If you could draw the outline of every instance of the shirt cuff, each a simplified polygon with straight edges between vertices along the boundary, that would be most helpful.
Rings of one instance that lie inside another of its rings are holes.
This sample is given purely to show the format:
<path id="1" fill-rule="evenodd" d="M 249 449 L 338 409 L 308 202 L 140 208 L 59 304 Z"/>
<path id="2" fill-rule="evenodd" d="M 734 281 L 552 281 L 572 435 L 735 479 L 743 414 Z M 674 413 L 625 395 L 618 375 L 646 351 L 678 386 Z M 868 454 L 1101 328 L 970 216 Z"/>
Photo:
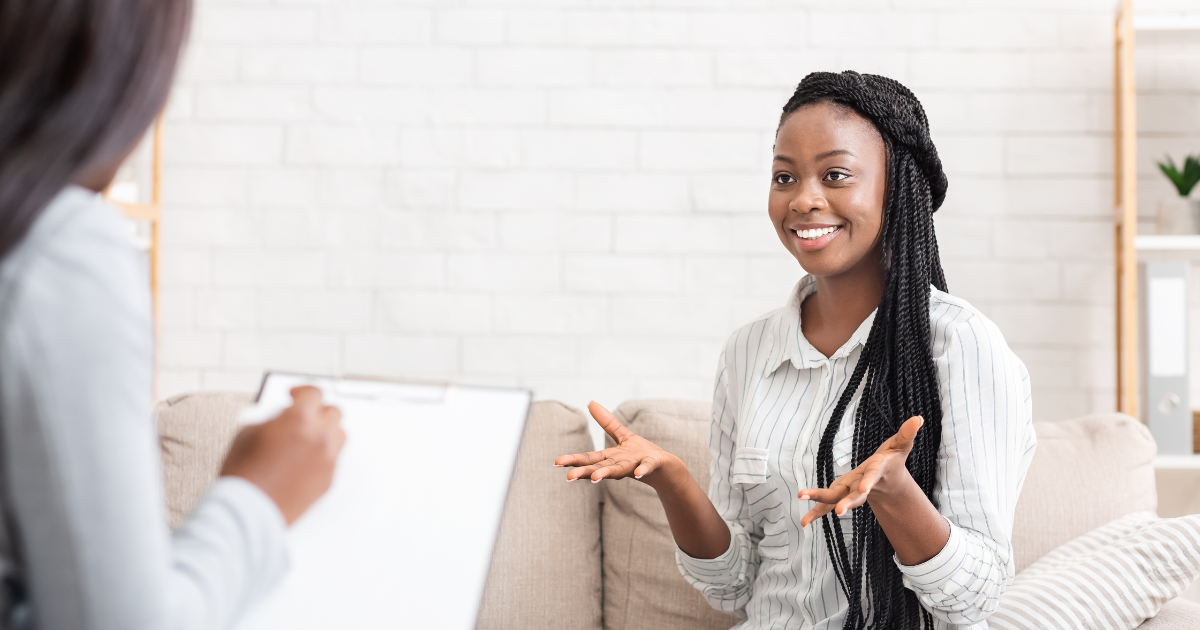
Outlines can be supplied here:
<path id="1" fill-rule="evenodd" d="M 902 564 L 894 554 L 893 559 L 903 575 L 905 584 L 915 591 L 927 592 L 939 590 L 949 577 L 959 571 L 967 557 L 967 542 L 961 529 L 947 519 L 950 530 L 949 538 L 941 551 L 933 557 L 918 565 L 910 566 Z"/>
<path id="2" fill-rule="evenodd" d="M 707 584 L 732 584 L 745 579 L 745 570 L 746 564 L 743 560 L 743 555 L 737 536 L 731 536 L 729 548 L 722 554 L 716 558 L 710 559 L 700 559 L 692 557 L 677 546 L 676 553 L 677 565 L 681 571 L 697 580 Z"/>

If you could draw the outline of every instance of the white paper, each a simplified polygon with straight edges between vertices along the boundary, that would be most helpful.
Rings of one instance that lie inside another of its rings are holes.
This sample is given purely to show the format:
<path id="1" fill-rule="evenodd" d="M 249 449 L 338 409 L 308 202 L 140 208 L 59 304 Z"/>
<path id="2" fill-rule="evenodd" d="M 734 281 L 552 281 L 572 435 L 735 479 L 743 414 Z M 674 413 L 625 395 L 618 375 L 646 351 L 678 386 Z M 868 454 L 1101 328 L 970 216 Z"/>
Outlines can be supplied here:
<path id="1" fill-rule="evenodd" d="M 290 404 L 290 388 L 311 383 L 324 391 L 326 402 L 341 407 L 347 438 L 330 492 L 290 529 L 291 569 L 279 588 L 237 624 L 238 630 L 298 630 L 424 628 L 469 630 L 473 628 L 513 466 L 531 399 L 526 390 L 350 381 L 285 374 L 270 374 L 257 403 L 242 415 L 245 422 L 258 422 L 273 417 Z"/>

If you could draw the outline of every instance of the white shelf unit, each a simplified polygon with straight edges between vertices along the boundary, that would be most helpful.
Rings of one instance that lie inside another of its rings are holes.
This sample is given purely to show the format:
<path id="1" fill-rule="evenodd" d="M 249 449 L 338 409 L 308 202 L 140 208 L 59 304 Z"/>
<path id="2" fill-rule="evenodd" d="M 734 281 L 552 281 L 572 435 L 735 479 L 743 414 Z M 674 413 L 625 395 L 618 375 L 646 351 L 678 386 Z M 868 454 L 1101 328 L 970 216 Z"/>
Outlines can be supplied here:
<path id="1" fill-rule="evenodd" d="M 1195 455 L 1157 455 L 1154 460 L 1154 467 L 1157 469 L 1200 469 L 1200 454 Z"/>
<path id="2" fill-rule="evenodd" d="M 1156 13 L 1140 14 L 1134 13 L 1133 27 L 1135 31 L 1195 31 L 1200 30 L 1200 14 L 1190 13 Z"/>
<path id="3" fill-rule="evenodd" d="M 1200 257 L 1200 237 L 1141 237 L 1137 235 L 1137 146 L 1136 112 L 1137 90 L 1134 59 L 1135 40 L 1138 36 L 1159 33 L 1174 41 L 1173 33 L 1185 34 L 1188 41 L 1200 33 L 1200 11 L 1186 10 L 1134 11 L 1135 0 L 1119 0 L 1114 30 L 1114 191 L 1116 215 L 1114 219 L 1116 305 L 1116 360 L 1117 410 L 1138 417 L 1138 279 L 1138 257 L 1153 258 L 1173 257 L 1192 258 Z"/>
<path id="4" fill-rule="evenodd" d="M 1200 252 L 1200 234 L 1192 235 L 1137 235 L 1134 240 L 1135 249 L 1139 251 L 1164 251 L 1187 252 Z"/>

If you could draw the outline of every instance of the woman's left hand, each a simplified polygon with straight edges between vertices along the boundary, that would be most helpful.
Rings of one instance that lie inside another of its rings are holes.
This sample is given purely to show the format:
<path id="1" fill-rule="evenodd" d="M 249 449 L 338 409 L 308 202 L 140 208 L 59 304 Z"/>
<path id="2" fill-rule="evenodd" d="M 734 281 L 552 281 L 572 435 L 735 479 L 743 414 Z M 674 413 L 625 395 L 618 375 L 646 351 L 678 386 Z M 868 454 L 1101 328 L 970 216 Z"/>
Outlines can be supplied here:
<path id="1" fill-rule="evenodd" d="M 913 445 L 913 441 L 923 423 L 923 417 L 913 416 L 903 423 L 898 432 L 883 443 L 872 456 L 857 467 L 834 481 L 828 489 L 813 488 L 803 489 L 798 495 L 801 500 L 812 500 L 819 503 L 801 519 L 801 526 L 805 527 L 834 509 L 839 517 L 849 510 L 860 506 L 867 501 L 868 496 L 873 489 L 883 493 L 890 483 L 903 482 L 906 477 L 910 479 L 905 463 Z"/>

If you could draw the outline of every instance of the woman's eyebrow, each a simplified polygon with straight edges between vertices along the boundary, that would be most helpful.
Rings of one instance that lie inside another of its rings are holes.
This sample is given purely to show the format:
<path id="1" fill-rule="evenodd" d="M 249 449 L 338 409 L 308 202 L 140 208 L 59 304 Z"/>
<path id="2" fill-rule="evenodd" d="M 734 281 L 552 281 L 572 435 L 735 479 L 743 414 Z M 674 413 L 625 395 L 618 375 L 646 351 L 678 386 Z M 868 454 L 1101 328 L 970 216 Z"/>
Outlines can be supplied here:
<path id="1" fill-rule="evenodd" d="M 814 160 L 819 161 L 831 157 L 842 155 L 855 156 L 851 151 L 843 149 L 836 149 L 834 150 L 828 151 L 815 156 Z M 786 162 L 790 164 L 795 164 L 795 160 L 786 156 L 777 154 L 773 157 L 774 161 L 779 161 Z"/>
<path id="2" fill-rule="evenodd" d="M 836 149 L 817 155 L 815 159 L 818 161 L 831 157 L 839 155 L 843 155 L 854 156 L 854 155 L 851 151 L 843 149 Z"/>

